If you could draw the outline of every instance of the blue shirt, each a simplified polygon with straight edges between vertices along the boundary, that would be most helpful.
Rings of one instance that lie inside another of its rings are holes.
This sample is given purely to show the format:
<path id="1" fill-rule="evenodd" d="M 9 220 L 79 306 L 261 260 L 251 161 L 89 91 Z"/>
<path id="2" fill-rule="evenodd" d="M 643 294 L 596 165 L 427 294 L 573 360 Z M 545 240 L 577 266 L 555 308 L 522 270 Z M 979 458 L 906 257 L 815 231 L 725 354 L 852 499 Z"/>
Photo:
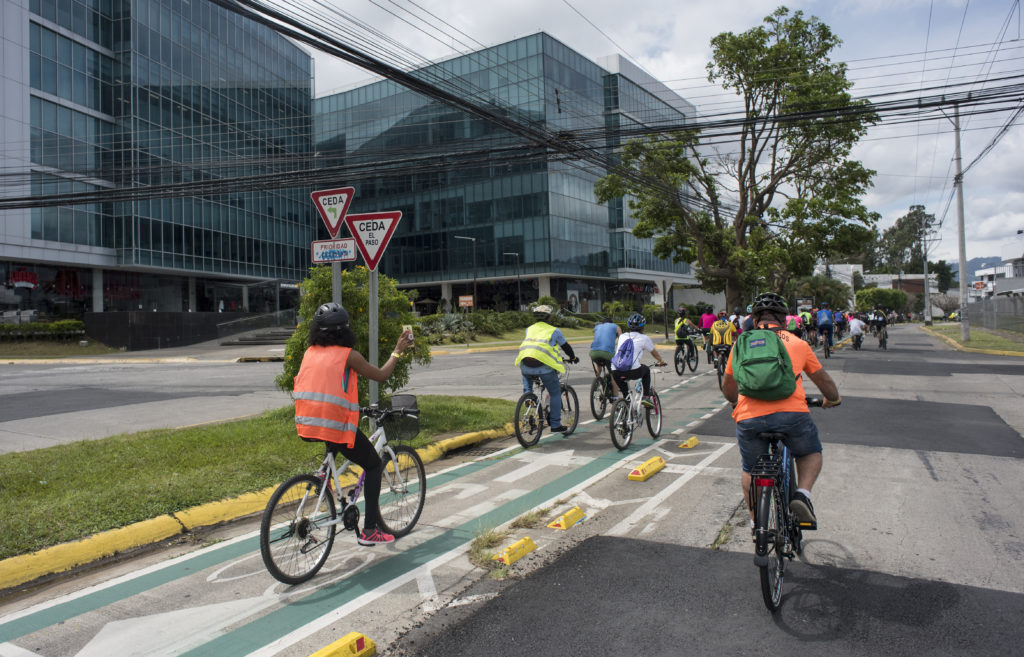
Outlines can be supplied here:
<path id="1" fill-rule="evenodd" d="M 615 348 L 618 328 L 616 324 L 611 322 L 605 322 L 594 326 L 594 339 L 590 347 L 591 350 L 611 352 L 614 352 Z"/>
<path id="2" fill-rule="evenodd" d="M 821 326 L 822 325 L 829 326 L 833 324 L 834 317 L 832 311 L 828 309 L 823 309 L 818 311 L 817 317 L 818 325 Z"/>

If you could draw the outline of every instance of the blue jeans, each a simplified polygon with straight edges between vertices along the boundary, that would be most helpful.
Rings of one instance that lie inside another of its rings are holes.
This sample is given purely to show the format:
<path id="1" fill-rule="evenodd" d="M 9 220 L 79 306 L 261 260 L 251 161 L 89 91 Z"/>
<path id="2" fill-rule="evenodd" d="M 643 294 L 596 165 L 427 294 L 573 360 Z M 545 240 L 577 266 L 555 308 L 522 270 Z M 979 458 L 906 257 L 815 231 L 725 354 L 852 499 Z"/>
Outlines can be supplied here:
<path id="1" fill-rule="evenodd" d="M 562 408 L 561 391 L 561 386 L 558 372 L 552 368 L 544 365 L 535 367 L 520 365 L 524 393 L 529 393 L 533 390 L 527 376 L 538 376 L 543 383 L 550 397 L 550 415 L 549 420 L 552 427 L 561 427 L 561 412 Z"/>
<path id="2" fill-rule="evenodd" d="M 743 471 L 749 473 L 756 463 L 758 456 L 769 453 L 769 443 L 757 437 L 759 433 L 773 431 L 787 434 L 787 438 L 784 442 L 796 459 L 810 454 L 823 452 L 816 426 L 811 419 L 809 412 L 778 412 L 741 421 L 736 424 L 736 435 L 741 454 Z"/>
<path id="3" fill-rule="evenodd" d="M 819 325 L 819 333 L 823 336 L 823 340 L 827 340 L 827 343 L 831 349 L 833 345 L 832 337 L 833 333 L 833 326 L 830 324 L 826 324 L 822 325 Z"/>

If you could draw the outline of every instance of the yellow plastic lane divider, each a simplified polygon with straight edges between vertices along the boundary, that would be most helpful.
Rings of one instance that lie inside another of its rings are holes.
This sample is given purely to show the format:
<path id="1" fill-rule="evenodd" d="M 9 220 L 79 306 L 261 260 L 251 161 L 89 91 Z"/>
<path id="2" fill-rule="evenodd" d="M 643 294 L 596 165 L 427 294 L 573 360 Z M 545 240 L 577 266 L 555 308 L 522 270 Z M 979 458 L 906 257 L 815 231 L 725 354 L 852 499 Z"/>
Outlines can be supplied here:
<path id="1" fill-rule="evenodd" d="M 566 530 L 570 527 L 583 520 L 585 515 L 580 507 L 576 506 L 560 516 L 553 522 L 547 525 L 550 528 L 562 530 Z"/>
<path id="2" fill-rule="evenodd" d="M 687 449 L 692 448 L 698 445 L 699 441 L 696 436 L 692 436 L 685 441 L 679 444 L 677 447 Z"/>
<path id="3" fill-rule="evenodd" d="M 310 655 L 310 657 L 368 657 L 376 654 L 376 646 L 375 642 L 359 632 L 351 632 L 342 638 Z"/>
<path id="4" fill-rule="evenodd" d="M 536 543 L 529 537 L 525 537 L 508 546 L 502 551 L 492 557 L 492 559 L 500 562 L 506 565 L 510 565 L 527 554 L 537 549 Z"/>
<path id="5" fill-rule="evenodd" d="M 628 475 L 628 479 L 634 481 L 645 481 L 666 466 L 665 460 L 659 456 L 655 456 L 636 468 Z"/>

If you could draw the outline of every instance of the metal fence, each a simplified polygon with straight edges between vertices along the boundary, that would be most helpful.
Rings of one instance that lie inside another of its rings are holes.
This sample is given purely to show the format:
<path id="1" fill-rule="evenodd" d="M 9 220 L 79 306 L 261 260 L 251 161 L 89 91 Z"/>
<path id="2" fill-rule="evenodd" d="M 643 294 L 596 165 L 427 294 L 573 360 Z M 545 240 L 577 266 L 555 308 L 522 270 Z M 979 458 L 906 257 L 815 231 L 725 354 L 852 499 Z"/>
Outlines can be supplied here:
<path id="1" fill-rule="evenodd" d="M 994 297 L 970 304 L 968 308 L 968 318 L 972 325 L 979 325 L 985 328 L 1012 331 L 1024 333 L 1024 297 Z"/>

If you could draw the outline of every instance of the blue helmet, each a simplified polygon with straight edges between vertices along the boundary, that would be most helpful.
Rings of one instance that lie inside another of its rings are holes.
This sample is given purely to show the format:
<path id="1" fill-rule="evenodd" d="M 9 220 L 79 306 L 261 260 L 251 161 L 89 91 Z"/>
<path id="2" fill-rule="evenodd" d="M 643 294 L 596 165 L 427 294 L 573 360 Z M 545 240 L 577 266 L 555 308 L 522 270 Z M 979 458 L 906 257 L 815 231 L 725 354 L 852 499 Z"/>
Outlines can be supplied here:
<path id="1" fill-rule="evenodd" d="M 641 313 L 633 313 L 627 320 L 626 324 L 628 329 L 633 330 L 637 330 L 643 328 L 646 324 L 646 319 Z"/>

